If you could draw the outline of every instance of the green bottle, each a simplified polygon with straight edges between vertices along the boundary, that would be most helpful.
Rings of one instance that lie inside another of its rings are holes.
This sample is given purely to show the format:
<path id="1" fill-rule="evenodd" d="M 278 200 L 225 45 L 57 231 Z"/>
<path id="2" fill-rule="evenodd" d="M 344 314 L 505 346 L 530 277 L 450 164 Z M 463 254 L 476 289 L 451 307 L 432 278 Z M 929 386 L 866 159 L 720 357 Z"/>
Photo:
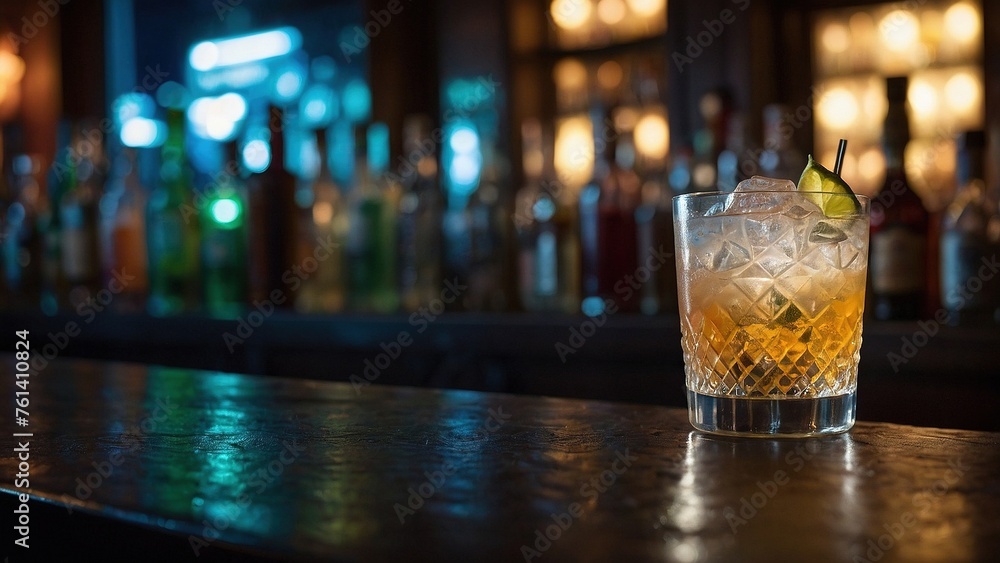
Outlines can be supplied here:
<path id="1" fill-rule="evenodd" d="M 329 163 L 329 155 L 326 129 L 315 130 L 319 163 L 316 178 L 308 182 L 297 199 L 299 219 L 296 260 L 307 277 L 303 281 L 295 306 L 298 311 L 333 313 L 342 311 L 345 305 L 346 289 L 344 247 L 349 222 L 341 188 L 334 179 Z"/>
<path id="2" fill-rule="evenodd" d="M 384 123 L 375 123 L 368 128 L 366 138 L 360 145 L 366 142 L 367 166 L 358 168 L 363 171 L 352 196 L 351 215 L 348 239 L 350 302 L 352 309 L 364 312 L 395 312 L 399 306 L 399 295 L 396 282 L 395 266 L 396 258 L 396 218 L 401 188 L 389 173 L 389 129 Z"/>
<path id="3" fill-rule="evenodd" d="M 63 195 L 75 181 L 73 161 L 70 157 L 72 153 L 69 147 L 70 128 L 68 122 L 62 121 L 58 129 L 58 148 L 46 180 L 46 190 L 50 204 L 42 213 L 39 220 L 39 228 L 43 235 L 41 309 L 46 315 L 54 315 L 65 303 L 67 292 L 67 284 L 62 268 L 62 225 L 60 209 Z"/>
<path id="4" fill-rule="evenodd" d="M 62 270 L 69 287 L 69 307 L 75 311 L 83 311 L 101 288 L 101 280 L 99 246 L 99 217 L 98 204 L 102 191 L 103 179 L 97 157 L 101 148 L 93 146 L 92 140 L 85 139 L 82 130 L 74 145 L 72 182 L 67 184 L 68 189 L 64 194 L 58 211 L 62 222 L 61 261 Z"/>
<path id="5" fill-rule="evenodd" d="M 247 202 L 246 189 L 238 162 L 237 141 L 226 143 L 226 155 L 224 165 L 214 179 L 203 191 L 199 212 L 201 233 L 201 260 L 204 307 L 211 316 L 236 317 L 243 310 L 248 299 L 247 252 L 248 243 Z"/>
<path id="6" fill-rule="evenodd" d="M 168 113 L 168 137 L 163 147 L 160 177 L 149 199 L 147 217 L 150 292 L 148 304 L 149 312 L 157 316 L 173 315 L 197 308 L 199 272 L 199 217 L 192 201 L 192 176 L 186 160 L 184 144 L 184 112 L 178 109 L 170 109 Z"/>

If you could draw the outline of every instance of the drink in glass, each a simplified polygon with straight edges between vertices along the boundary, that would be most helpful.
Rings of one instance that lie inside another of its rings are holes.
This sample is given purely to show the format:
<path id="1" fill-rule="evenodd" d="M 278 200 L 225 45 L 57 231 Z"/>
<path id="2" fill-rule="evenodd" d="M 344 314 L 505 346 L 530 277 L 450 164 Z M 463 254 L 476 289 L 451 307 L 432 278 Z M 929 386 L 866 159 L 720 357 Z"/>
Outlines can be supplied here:
<path id="1" fill-rule="evenodd" d="M 734 193 L 691 193 L 674 198 L 680 316 L 690 420 L 698 430 L 728 434 L 804 436 L 844 432 L 855 422 L 855 398 L 868 258 L 869 200 L 855 194 L 796 191 L 792 182 L 755 178 L 744 182 Z"/>

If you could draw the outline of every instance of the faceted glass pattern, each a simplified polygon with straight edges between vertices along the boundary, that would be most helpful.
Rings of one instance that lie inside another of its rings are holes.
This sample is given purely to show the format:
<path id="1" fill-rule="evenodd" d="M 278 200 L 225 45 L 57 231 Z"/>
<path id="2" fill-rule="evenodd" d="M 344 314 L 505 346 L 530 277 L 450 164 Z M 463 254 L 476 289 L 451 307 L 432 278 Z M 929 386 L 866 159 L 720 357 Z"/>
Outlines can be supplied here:
<path id="1" fill-rule="evenodd" d="M 831 397 L 855 392 L 861 339 L 868 243 L 867 200 L 858 216 L 830 218 L 797 191 L 693 196 L 678 203 L 676 221 L 682 340 L 688 389 L 704 395 L 769 399 Z"/>

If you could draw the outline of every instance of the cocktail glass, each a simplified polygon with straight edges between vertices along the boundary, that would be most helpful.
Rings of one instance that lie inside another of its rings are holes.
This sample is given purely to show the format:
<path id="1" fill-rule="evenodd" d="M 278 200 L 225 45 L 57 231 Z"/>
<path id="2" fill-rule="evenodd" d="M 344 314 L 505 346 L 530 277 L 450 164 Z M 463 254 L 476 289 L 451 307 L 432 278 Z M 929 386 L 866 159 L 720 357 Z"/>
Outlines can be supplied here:
<path id="1" fill-rule="evenodd" d="M 698 429 L 712 433 L 766 436 L 810 436 L 845 432 L 855 423 L 856 391 L 867 268 L 870 200 L 850 194 L 795 191 L 791 182 L 757 181 L 768 189 L 725 193 L 694 193 L 673 198 L 681 328 L 690 421 Z M 827 216 L 822 209 L 838 209 L 837 216 Z M 857 204 L 837 200 L 852 197 Z"/>

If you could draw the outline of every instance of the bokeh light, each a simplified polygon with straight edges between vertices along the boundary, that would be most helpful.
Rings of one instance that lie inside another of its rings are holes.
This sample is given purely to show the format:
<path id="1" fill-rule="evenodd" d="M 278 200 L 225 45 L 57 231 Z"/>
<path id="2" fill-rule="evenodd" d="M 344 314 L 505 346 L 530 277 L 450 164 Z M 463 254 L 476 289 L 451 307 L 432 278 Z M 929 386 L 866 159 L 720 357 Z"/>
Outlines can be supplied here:
<path id="1" fill-rule="evenodd" d="M 879 33 L 885 47 L 896 52 L 908 51 L 914 48 L 920 36 L 920 26 L 919 21 L 913 13 L 903 10 L 894 10 L 883 16 L 878 25 Z"/>
<path id="2" fill-rule="evenodd" d="M 981 30 L 981 22 L 979 14 L 976 8 L 968 2 L 958 2 L 947 9 L 944 15 L 944 28 L 948 36 L 953 39 L 960 42 L 970 42 L 978 37 Z"/>
<path id="3" fill-rule="evenodd" d="M 841 53 L 847 50 L 849 43 L 849 35 L 846 27 L 839 23 L 835 22 L 827 25 L 822 34 L 821 40 L 825 49 L 833 53 Z"/>
<path id="4" fill-rule="evenodd" d="M 836 88 L 827 92 L 820 98 L 818 106 L 820 119 L 832 128 L 847 129 L 854 123 L 858 114 L 858 104 L 853 94 L 844 88 Z"/>
<path id="5" fill-rule="evenodd" d="M 593 127 L 588 116 L 583 115 L 564 119 L 558 124 L 555 145 L 554 163 L 559 179 L 567 185 L 576 188 L 583 186 L 592 177 L 594 161 L 594 148 Z"/>
<path id="6" fill-rule="evenodd" d="M 660 11 L 665 7 L 666 0 L 627 0 L 629 8 L 636 14 L 640 16 L 647 17 L 654 15 Z"/>
<path id="7" fill-rule="evenodd" d="M 589 19 L 593 10 L 591 0 L 553 0 L 550 7 L 550 13 L 553 20 L 557 26 L 567 30 L 573 30 L 578 29 L 584 25 Z"/>
<path id="8" fill-rule="evenodd" d="M 639 119 L 634 132 L 636 147 L 639 153 L 649 158 L 659 160 L 665 158 L 669 150 L 669 134 L 667 122 L 661 114 L 648 114 Z"/>

